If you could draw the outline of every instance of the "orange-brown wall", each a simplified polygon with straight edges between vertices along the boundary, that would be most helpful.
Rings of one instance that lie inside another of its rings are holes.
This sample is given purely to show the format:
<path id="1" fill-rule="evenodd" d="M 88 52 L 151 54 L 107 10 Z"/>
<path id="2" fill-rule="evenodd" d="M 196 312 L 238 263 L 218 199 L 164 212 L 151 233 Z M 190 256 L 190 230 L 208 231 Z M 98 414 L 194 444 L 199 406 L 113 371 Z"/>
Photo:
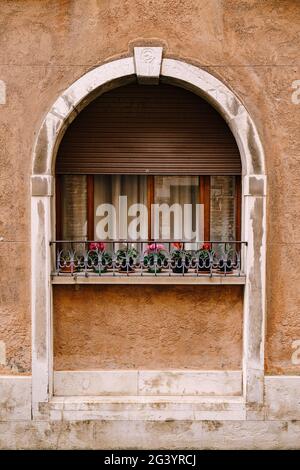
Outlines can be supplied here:
<path id="1" fill-rule="evenodd" d="M 266 363 L 268 373 L 300 373 L 300 366 L 292 363 L 292 342 L 300 338 L 300 250 L 300 155 L 300 106 L 292 103 L 292 82 L 300 79 L 299 38 L 300 8 L 298 1 L 258 0 L 152 0 L 39 0 L 13 1 L 0 0 L 1 21 L 0 36 L 0 80 L 6 81 L 7 103 L 0 106 L 0 252 L 1 265 L 0 280 L 0 340 L 6 345 L 6 363 L 0 367 L 1 373 L 30 373 L 31 352 L 30 295 L 30 182 L 33 143 L 44 115 L 63 90 L 90 69 L 112 59 L 128 55 L 133 45 L 151 44 L 164 44 L 164 55 L 196 64 L 214 74 L 235 92 L 243 102 L 256 123 L 265 149 L 268 182 L 267 221 L 267 331 Z M 220 294 L 217 288 L 210 301 L 214 304 Z M 66 298 L 66 311 L 69 302 Z"/>
<path id="2" fill-rule="evenodd" d="M 99 369 L 240 369 L 242 356 L 242 286 L 236 286 L 90 286 L 82 286 L 77 290 L 72 286 L 54 286 L 54 366 L 56 370 Z"/>

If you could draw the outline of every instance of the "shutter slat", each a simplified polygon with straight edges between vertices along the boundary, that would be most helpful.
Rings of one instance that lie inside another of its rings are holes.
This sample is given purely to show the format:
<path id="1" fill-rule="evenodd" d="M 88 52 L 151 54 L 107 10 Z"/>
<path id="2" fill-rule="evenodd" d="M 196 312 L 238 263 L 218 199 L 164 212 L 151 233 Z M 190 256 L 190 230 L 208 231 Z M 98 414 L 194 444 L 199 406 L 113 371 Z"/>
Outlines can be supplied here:
<path id="1" fill-rule="evenodd" d="M 241 161 L 237 145 L 231 132 L 224 120 L 206 101 L 194 94 L 181 88 L 166 85 L 152 86 L 141 86 L 134 84 L 119 88 L 102 95 L 85 108 L 68 128 L 59 148 L 56 166 L 56 172 L 60 174 L 133 174 L 206 175 L 236 175 L 241 174 Z"/>

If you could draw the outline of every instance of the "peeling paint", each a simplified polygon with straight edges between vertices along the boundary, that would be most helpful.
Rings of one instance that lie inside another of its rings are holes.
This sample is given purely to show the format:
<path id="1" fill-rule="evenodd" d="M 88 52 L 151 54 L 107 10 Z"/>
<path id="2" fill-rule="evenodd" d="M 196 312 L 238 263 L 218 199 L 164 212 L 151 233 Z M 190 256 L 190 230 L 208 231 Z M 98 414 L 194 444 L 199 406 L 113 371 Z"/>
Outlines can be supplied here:
<path id="1" fill-rule="evenodd" d="M 0 340 L 0 365 L 6 365 L 6 346 L 4 341 Z"/>
<path id="2" fill-rule="evenodd" d="M 4 81 L 2 80 L 0 80 L 0 105 L 5 105 L 6 103 L 6 85 Z"/>
<path id="3" fill-rule="evenodd" d="M 46 311 L 46 300 L 45 298 L 46 294 L 43 283 L 44 283 L 45 273 L 46 248 L 45 243 L 45 207 L 42 200 L 39 200 L 37 204 L 38 230 L 38 234 L 37 238 L 39 241 L 40 248 L 39 253 L 38 263 L 35 269 L 37 269 L 36 278 L 37 282 L 36 285 L 35 312 L 35 334 L 34 343 L 38 358 L 43 360 L 46 356 L 46 346 L 47 348 L 46 337 L 47 322 Z"/>
<path id="4" fill-rule="evenodd" d="M 260 146 L 258 143 L 258 138 L 257 134 L 254 129 L 251 121 L 248 117 L 247 120 L 248 125 L 247 132 L 247 142 L 249 150 L 249 152 L 251 156 L 251 162 L 253 170 L 252 169 L 253 173 L 258 174 L 262 174 L 263 170 L 263 167 L 261 151 Z"/>

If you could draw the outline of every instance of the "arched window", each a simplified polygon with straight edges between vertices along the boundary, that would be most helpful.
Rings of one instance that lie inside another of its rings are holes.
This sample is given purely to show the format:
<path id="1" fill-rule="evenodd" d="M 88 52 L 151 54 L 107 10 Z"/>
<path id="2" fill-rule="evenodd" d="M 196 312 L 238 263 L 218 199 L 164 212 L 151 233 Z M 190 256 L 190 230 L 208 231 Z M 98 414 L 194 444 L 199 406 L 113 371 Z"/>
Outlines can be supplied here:
<path id="1" fill-rule="evenodd" d="M 64 255 L 66 249 L 80 252 L 81 262 L 75 259 L 76 271 L 79 266 L 87 274 L 83 253 L 91 250 L 91 241 L 105 243 L 105 251 L 110 253 L 109 257 L 124 248 L 121 241 L 126 242 L 125 250 L 132 245 L 143 260 L 153 242 L 158 244 L 153 251 L 164 250 L 164 266 L 158 265 L 154 272 L 182 266 L 182 273 L 193 267 L 202 272 L 232 273 L 233 269 L 240 275 L 240 262 L 236 255 L 240 250 L 239 242 L 241 237 L 241 160 L 235 140 L 226 123 L 213 107 L 196 95 L 184 89 L 168 85 L 150 86 L 131 84 L 106 93 L 95 100 L 78 116 L 68 129 L 59 148 L 56 164 L 57 223 L 56 238 L 61 241 L 90 241 L 83 245 L 62 243 L 57 245 L 58 253 L 62 253 L 56 270 L 68 272 Z M 185 264 L 177 260 L 174 251 L 184 256 Z M 211 243 L 205 253 L 197 256 L 203 249 L 204 242 Z M 228 264 L 222 267 L 222 258 L 227 259 L 230 252 Z M 206 271 L 201 257 L 206 256 Z M 209 261 L 208 257 L 213 251 L 214 257 Z M 138 266 L 144 263 L 139 258 Z"/>

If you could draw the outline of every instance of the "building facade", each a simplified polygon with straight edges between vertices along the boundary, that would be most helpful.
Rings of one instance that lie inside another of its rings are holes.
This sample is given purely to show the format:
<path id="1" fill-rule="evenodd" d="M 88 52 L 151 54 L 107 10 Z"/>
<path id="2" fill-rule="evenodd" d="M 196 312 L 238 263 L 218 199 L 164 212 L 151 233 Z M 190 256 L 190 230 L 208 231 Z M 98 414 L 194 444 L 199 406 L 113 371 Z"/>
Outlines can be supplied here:
<path id="1" fill-rule="evenodd" d="M 11 448 L 298 448 L 300 430 L 299 389 L 300 351 L 298 243 L 299 120 L 300 106 L 299 40 L 300 8 L 297 1 L 156 1 L 34 1 L 1 3 L 2 17 L 0 83 L 1 161 L 1 254 L 2 260 L 0 342 L 0 447 Z"/>

